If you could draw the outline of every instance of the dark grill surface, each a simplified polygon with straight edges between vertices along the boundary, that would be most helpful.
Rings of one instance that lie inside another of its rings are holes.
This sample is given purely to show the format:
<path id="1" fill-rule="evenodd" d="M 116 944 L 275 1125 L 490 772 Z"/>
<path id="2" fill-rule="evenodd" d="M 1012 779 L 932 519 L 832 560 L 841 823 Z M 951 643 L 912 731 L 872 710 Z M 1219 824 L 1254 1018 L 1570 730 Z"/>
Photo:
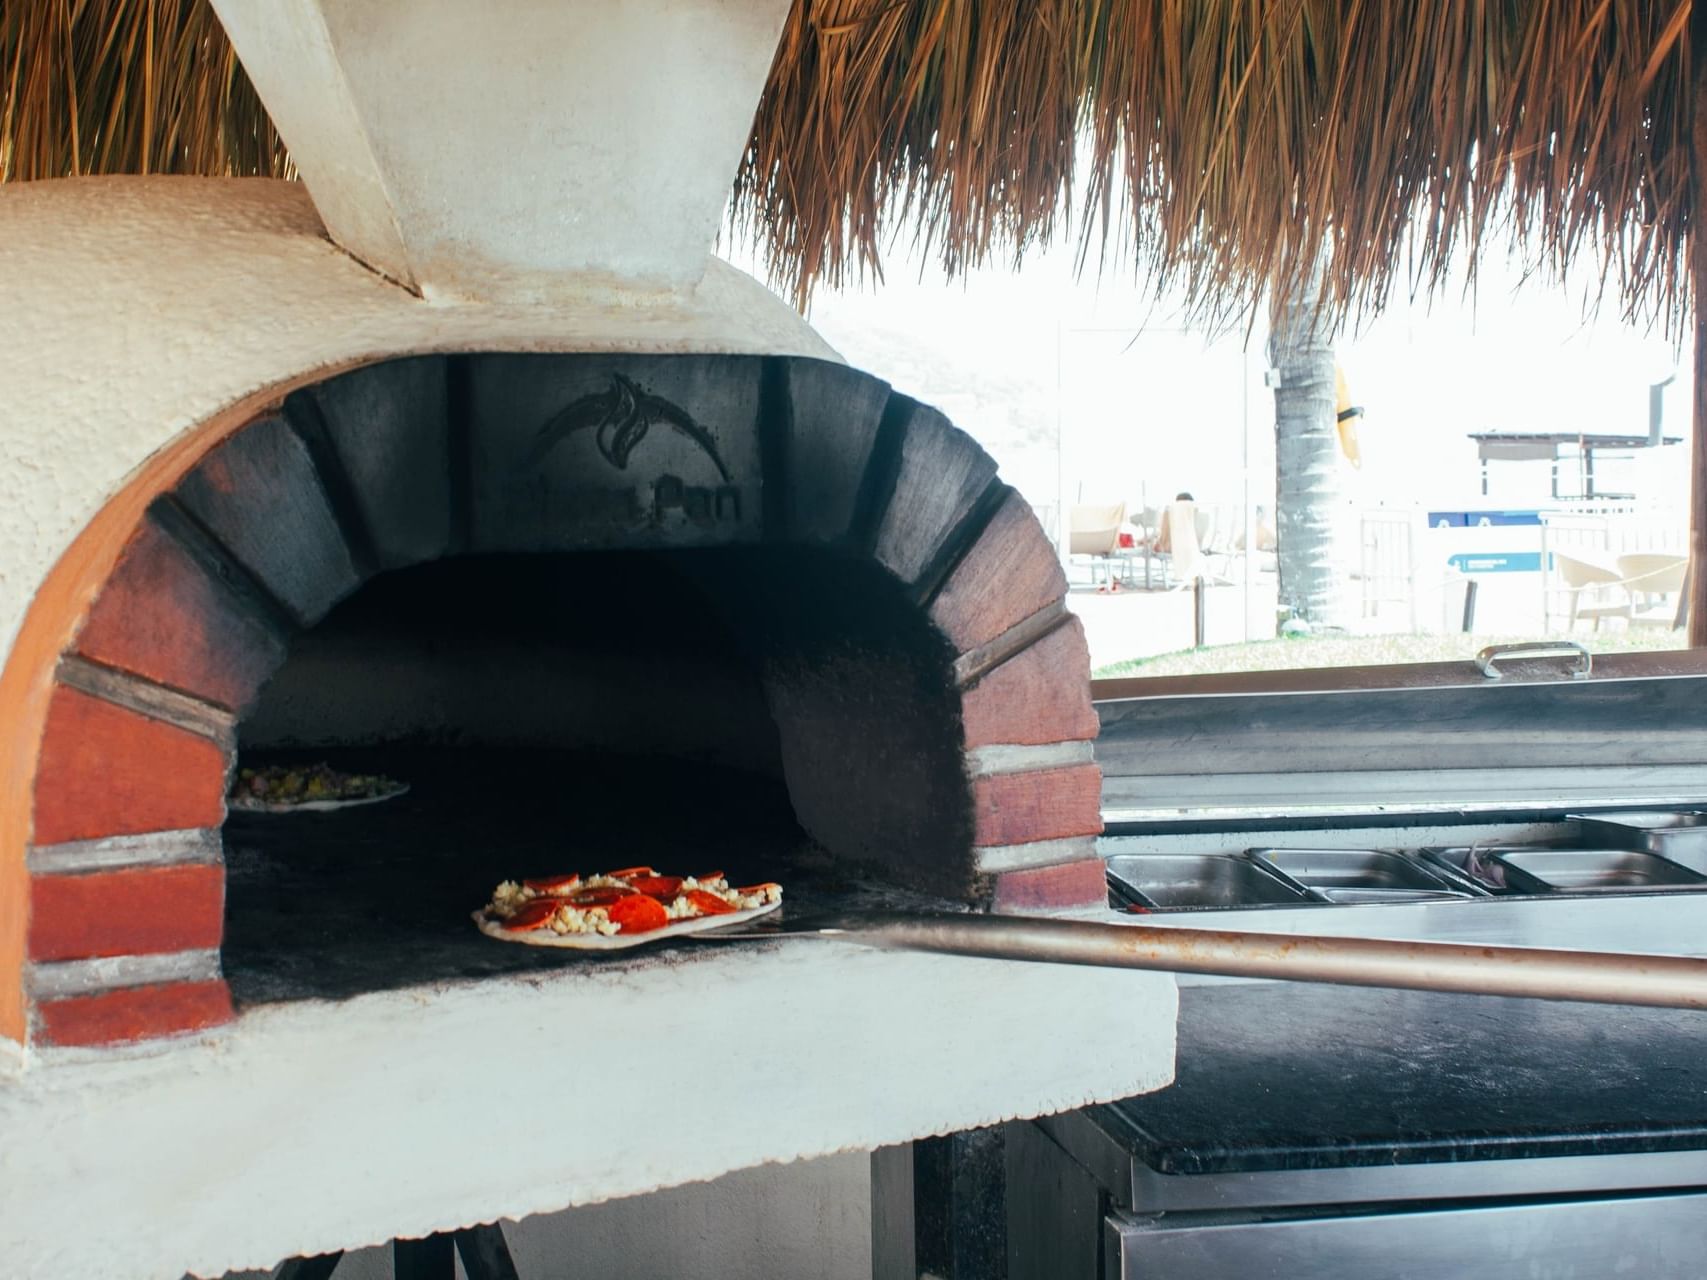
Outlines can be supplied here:
<path id="1" fill-rule="evenodd" d="M 1089 1111 L 1145 1164 L 1167 1174 L 1190 1174 L 1695 1149 L 1707 1144 L 1707 1017 L 1675 1011 L 1396 991 L 1246 983 L 1182 991 L 1177 1083 L 1167 1089 Z"/>

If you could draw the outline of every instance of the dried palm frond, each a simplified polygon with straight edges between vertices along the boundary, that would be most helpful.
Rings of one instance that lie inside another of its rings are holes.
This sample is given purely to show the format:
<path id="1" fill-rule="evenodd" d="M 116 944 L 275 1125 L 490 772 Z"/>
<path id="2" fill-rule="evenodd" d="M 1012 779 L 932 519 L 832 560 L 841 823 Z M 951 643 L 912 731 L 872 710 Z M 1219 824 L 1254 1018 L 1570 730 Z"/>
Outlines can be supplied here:
<path id="1" fill-rule="evenodd" d="M 5 78 L 5 99 L 0 115 L 0 180 L 113 173 L 167 173 L 288 176 L 289 158 L 206 0 L 0 0 L 0 72 Z"/>
<path id="2" fill-rule="evenodd" d="M 1179 286 L 1202 317 L 1236 319 L 1267 289 L 1310 277 L 1314 258 L 1325 253 L 1327 302 L 1336 313 L 1379 308 L 1395 286 L 1427 291 L 1492 237 L 1512 237 L 1544 268 L 1587 256 L 1632 313 L 1674 324 L 1688 298 L 1683 256 L 1690 167 L 1689 0 L 904 0 L 797 0 L 781 43 L 737 187 L 737 216 L 802 302 L 820 279 L 839 284 L 852 268 L 878 269 L 886 230 L 911 226 L 949 271 L 1023 248 L 1073 210 L 1085 252 L 1126 258 L 1158 287 Z"/>
<path id="3" fill-rule="evenodd" d="M 1690 219 L 1690 0 L 794 0 L 735 189 L 736 221 L 763 245 L 777 279 L 804 304 L 815 285 L 880 267 L 888 236 L 907 231 L 950 272 L 1023 253 L 1071 220 L 1087 259 L 1130 265 L 1158 289 L 1179 288 L 1203 319 L 1239 319 L 1265 290 L 1283 292 L 1324 258 L 1327 304 L 1337 314 L 1377 309 L 1394 291 L 1439 288 L 1451 266 L 1514 237 L 1532 262 L 1547 270 L 1587 260 L 1631 315 L 1676 324 L 1689 297 L 1683 252 Z M 205 0 L 0 0 L 0 69 L 7 81 L 0 127 L 0 179 L 110 172 L 288 173 L 289 160 Z"/>

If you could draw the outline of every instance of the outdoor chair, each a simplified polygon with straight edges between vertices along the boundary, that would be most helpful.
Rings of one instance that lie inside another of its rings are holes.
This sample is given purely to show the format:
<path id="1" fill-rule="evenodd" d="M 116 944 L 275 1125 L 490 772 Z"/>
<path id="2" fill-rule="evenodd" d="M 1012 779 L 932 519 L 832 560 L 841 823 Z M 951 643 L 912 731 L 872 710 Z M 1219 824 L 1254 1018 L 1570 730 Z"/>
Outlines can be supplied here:
<path id="1" fill-rule="evenodd" d="M 1234 563 L 1246 560 L 1244 513 L 1240 508 L 1223 504 L 1210 507 L 1198 506 L 1196 517 L 1199 546 L 1208 566 L 1203 576 L 1214 578 L 1217 582 L 1230 583 L 1235 580 Z"/>
<path id="2" fill-rule="evenodd" d="M 1148 542 L 1153 543 L 1159 532 L 1162 510 L 1154 506 L 1145 506 L 1141 510 L 1136 520 L 1136 524 Z"/>
<path id="3" fill-rule="evenodd" d="M 1683 590 L 1689 558 L 1674 553 L 1642 552 L 1619 555 L 1617 562 L 1621 585 L 1629 596 L 1631 608 L 1626 620 L 1632 625 L 1657 625 L 1673 627 L 1676 620 L 1675 608 L 1667 602 Z"/>
<path id="4" fill-rule="evenodd" d="M 1199 547 L 1205 554 L 1214 554 L 1217 540 L 1217 514 L 1215 509 L 1198 505 L 1194 513 L 1197 539 Z"/>
<path id="5" fill-rule="evenodd" d="M 1569 603 L 1567 631 L 1574 630 L 1580 620 L 1591 620 L 1595 631 L 1605 617 L 1618 617 L 1629 621 L 1634 614 L 1630 595 L 1623 585 L 1624 575 L 1618 567 L 1578 558 L 1555 551 L 1552 555 L 1553 564 L 1568 594 Z"/>
<path id="6" fill-rule="evenodd" d="M 1108 505 L 1075 504 L 1069 510 L 1069 553 L 1072 558 L 1088 557 L 1093 585 L 1099 580 L 1099 569 L 1111 582 L 1126 578 L 1130 556 L 1128 551 L 1120 546 L 1120 535 L 1126 520 L 1126 504 L 1122 502 Z"/>

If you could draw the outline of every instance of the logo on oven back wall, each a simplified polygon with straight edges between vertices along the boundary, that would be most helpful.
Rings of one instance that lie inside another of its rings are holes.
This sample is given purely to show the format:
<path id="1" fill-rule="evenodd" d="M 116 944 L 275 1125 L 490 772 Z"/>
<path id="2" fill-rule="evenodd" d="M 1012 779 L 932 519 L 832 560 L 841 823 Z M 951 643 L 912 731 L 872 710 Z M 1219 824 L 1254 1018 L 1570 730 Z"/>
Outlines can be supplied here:
<path id="1" fill-rule="evenodd" d="M 595 518 L 614 523 L 663 525 L 671 512 L 678 512 L 694 524 L 708 525 L 741 519 L 741 496 L 718 449 L 716 437 L 683 408 L 619 373 L 613 373 L 608 389 L 581 396 L 553 415 L 538 429 L 531 448 L 516 470 L 534 474 L 551 454 L 581 432 L 591 432 L 599 454 L 618 471 L 628 471 L 631 457 L 657 425 L 684 437 L 711 461 L 723 483 L 717 486 L 693 485 L 674 475 L 664 474 L 650 484 L 621 488 L 582 489 L 563 496 Z"/>

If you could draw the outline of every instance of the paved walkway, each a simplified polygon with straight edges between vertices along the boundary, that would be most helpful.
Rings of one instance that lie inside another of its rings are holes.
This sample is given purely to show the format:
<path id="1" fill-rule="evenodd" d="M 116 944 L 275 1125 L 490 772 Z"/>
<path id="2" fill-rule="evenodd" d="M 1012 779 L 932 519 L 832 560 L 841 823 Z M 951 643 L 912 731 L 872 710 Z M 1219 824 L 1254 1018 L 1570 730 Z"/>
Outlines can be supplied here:
<path id="1" fill-rule="evenodd" d="M 1149 591 L 1125 589 L 1115 594 L 1101 594 L 1080 582 L 1069 591 L 1068 604 L 1084 621 L 1093 670 L 1118 662 L 1193 648 L 1193 604 L 1191 590 Z M 1475 634 L 1498 637 L 1555 635 L 1564 631 L 1562 615 L 1554 617 L 1551 628 L 1544 626 L 1540 579 L 1535 573 L 1485 576 L 1481 581 L 1475 613 Z M 1220 646 L 1273 638 L 1277 596 L 1274 576 L 1264 574 L 1250 585 L 1248 598 L 1244 584 L 1206 587 L 1206 646 Z M 1458 633 L 1462 625 L 1465 586 L 1461 578 L 1420 597 L 1414 607 L 1391 601 L 1370 616 L 1355 618 L 1351 630 L 1366 635 L 1419 632 L 1444 635 Z"/>

